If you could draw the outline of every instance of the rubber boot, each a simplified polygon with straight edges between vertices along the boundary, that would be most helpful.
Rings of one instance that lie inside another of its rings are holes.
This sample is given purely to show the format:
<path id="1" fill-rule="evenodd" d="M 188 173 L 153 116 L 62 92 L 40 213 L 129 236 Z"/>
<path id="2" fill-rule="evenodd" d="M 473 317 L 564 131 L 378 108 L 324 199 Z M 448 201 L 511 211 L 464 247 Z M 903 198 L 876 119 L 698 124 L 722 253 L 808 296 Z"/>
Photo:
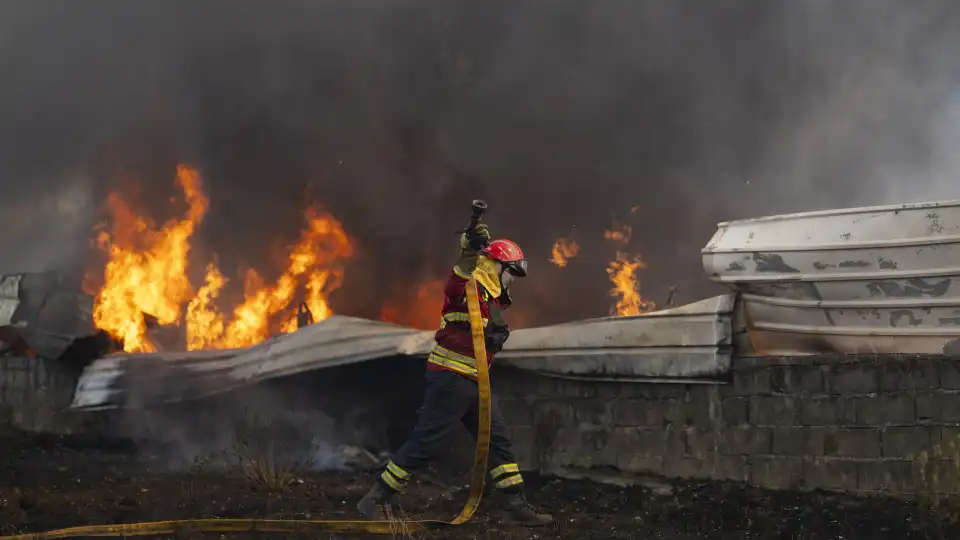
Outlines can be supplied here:
<path id="1" fill-rule="evenodd" d="M 553 516 L 537 512 L 535 508 L 527 502 L 522 493 L 516 493 L 514 494 L 504 494 L 505 504 L 509 519 L 516 524 L 531 527 L 545 526 L 553 522 Z"/>
<path id="2" fill-rule="evenodd" d="M 397 493 L 381 481 L 376 481 L 367 493 L 357 504 L 357 509 L 362 516 L 367 519 L 373 521 L 381 521 L 386 518 L 385 507 L 388 506 Z"/>

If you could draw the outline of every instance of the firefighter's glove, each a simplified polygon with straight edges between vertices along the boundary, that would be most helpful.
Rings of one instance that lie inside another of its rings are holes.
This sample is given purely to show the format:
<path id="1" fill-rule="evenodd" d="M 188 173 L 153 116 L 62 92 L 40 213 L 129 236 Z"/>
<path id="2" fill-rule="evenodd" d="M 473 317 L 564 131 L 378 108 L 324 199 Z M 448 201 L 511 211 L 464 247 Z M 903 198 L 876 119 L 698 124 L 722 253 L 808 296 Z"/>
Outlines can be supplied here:
<path id="1" fill-rule="evenodd" d="M 474 255 L 478 253 L 483 249 L 489 245 L 491 236 L 487 225 L 480 222 L 473 231 L 466 231 L 462 234 L 460 239 L 461 255 Z"/>
<path id="2" fill-rule="evenodd" d="M 509 337 L 510 332 L 508 327 L 497 325 L 490 323 L 487 327 L 485 334 L 485 343 L 488 354 L 495 354 L 501 351 L 505 343 Z"/>

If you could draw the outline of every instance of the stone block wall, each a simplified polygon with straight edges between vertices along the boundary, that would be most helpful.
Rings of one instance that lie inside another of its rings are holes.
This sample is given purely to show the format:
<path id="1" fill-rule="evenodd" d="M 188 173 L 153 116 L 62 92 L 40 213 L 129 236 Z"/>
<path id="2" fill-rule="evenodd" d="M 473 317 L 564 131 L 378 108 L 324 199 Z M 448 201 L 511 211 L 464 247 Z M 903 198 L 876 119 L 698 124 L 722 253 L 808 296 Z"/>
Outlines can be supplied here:
<path id="1" fill-rule="evenodd" d="M 15 356 L 0 356 L 0 429 L 12 426 L 23 430 L 43 432 L 68 432 L 76 429 L 76 419 L 64 412 L 70 404 L 79 374 L 72 371 L 54 361 L 39 358 L 35 359 Z"/>
<path id="2" fill-rule="evenodd" d="M 514 433 L 519 459 L 526 468 L 569 471 L 605 469 L 628 473 L 740 481 L 771 488 L 818 488 L 858 492 L 912 493 L 918 490 L 914 457 L 943 441 L 960 438 L 960 358 L 923 356 L 871 355 L 846 357 L 736 358 L 728 382 L 717 384 L 595 383 L 549 378 L 504 368 L 495 369 L 495 387 L 503 412 Z"/>

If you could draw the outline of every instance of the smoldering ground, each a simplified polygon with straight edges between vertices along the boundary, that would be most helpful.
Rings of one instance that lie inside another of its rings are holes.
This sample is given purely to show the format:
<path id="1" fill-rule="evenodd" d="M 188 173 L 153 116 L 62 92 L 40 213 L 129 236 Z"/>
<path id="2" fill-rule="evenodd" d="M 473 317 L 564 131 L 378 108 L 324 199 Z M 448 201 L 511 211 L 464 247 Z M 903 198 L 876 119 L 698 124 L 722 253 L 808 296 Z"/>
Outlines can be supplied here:
<path id="1" fill-rule="evenodd" d="M 219 254 L 223 269 L 265 265 L 270 245 L 296 233 L 306 188 L 356 236 L 361 248 L 333 302 L 339 312 L 370 316 L 400 287 L 447 273 L 470 198 L 488 199 L 493 232 L 518 240 L 532 261 L 533 275 L 517 292 L 517 317 L 529 325 L 605 314 L 609 306 L 605 268 L 614 251 L 601 236 L 615 218 L 635 225 L 630 249 L 643 254 L 649 268 L 642 275 L 644 294 L 662 301 L 670 284 L 678 285 L 678 302 L 713 292 L 700 267 L 699 252 L 720 220 L 782 212 L 956 197 L 956 84 L 960 63 L 960 6 L 950 0 L 752 1 L 699 2 L 695 0 L 507 2 L 382 0 L 180 1 L 133 3 L 120 0 L 90 0 L 80 3 L 34 0 L 0 5 L 0 159 L 5 235 L 0 271 L 19 271 L 80 264 L 89 227 L 105 190 L 138 184 L 142 203 L 160 218 L 168 216 L 174 164 L 187 161 L 201 168 L 213 206 L 198 236 L 198 251 Z M 571 232 L 583 246 L 580 256 L 562 271 L 547 262 L 552 241 Z"/>

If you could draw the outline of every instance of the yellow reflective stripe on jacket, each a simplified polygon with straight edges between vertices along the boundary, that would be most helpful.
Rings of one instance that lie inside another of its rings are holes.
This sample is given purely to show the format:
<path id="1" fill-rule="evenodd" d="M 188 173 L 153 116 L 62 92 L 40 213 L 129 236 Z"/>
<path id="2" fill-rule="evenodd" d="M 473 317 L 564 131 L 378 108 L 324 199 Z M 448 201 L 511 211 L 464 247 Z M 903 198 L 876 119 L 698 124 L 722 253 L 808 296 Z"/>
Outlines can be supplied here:
<path id="1" fill-rule="evenodd" d="M 515 463 L 507 463 L 509 464 L 504 464 L 491 470 L 489 474 L 492 479 L 495 479 L 504 474 L 509 473 L 519 473 L 519 466 Z"/>
<path id="2" fill-rule="evenodd" d="M 472 276 L 470 274 L 465 272 L 458 267 L 459 266 L 454 266 L 453 271 L 457 276 L 462 278 L 464 279 L 468 279 Z"/>
<path id="3" fill-rule="evenodd" d="M 476 368 L 456 361 L 451 359 L 440 356 L 432 352 L 428 357 L 428 362 L 445 367 L 455 372 L 475 378 L 477 376 L 477 372 Z"/>
<path id="4" fill-rule="evenodd" d="M 443 315 L 441 322 L 441 328 L 445 327 L 446 323 L 451 323 L 464 322 L 469 323 L 469 314 L 465 313 L 457 312 L 451 312 Z M 481 318 L 482 322 L 485 327 L 487 326 L 488 320 L 487 318 Z"/>
<path id="5" fill-rule="evenodd" d="M 431 354 L 446 358 L 471 367 L 475 369 L 476 365 L 474 358 L 448 349 L 438 344 L 435 344 L 431 351 Z"/>

